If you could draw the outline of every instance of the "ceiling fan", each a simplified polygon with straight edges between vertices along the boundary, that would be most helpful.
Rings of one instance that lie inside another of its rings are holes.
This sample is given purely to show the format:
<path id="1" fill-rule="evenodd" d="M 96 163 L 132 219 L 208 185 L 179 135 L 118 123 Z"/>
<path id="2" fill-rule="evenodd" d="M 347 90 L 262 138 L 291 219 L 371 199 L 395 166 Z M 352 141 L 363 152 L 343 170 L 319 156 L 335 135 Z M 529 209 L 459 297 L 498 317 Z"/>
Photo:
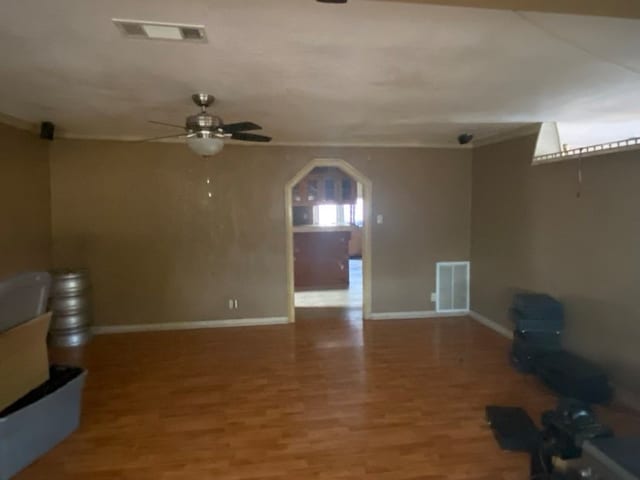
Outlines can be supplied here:
<path id="1" fill-rule="evenodd" d="M 191 96 L 194 103 L 202 109 L 199 113 L 188 116 L 184 126 L 155 121 L 148 121 L 151 123 L 183 129 L 183 133 L 150 138 L 141 141 L 145 142 L 168 138 L 186 137 L 187 145 L 197 154 L 203 156 L 211 156 L 221 151 L 224 145 L 224 139 L 230 138 L 236 140 L 252 142 L 271 142 L 271 137 L 246 132 L 263 129 L 262 127 L 252 122 L 242 122 L 225 124 L 221 118 L 208 112 L 206 108 L 214 103 L 216 97 L 205 93 L 196 93 Z"/>

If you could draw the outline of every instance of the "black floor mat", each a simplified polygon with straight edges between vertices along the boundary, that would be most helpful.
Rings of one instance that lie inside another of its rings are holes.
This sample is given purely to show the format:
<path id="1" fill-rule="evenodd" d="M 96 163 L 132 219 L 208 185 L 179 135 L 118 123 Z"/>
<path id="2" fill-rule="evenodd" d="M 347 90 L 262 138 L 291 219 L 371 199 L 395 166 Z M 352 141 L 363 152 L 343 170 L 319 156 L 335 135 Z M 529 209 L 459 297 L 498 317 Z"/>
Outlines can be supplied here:
<path id="1" fill-rule="evenodd" d="M 527 452 L 533 451 L 538 445 L 540 438 L 540 433 L 532 420 L 529 416 L 522 408 L 516 407 L 486 406 L 486 418 L 494 433 L 494 435 L 499 445 L 503 450 Z"/>

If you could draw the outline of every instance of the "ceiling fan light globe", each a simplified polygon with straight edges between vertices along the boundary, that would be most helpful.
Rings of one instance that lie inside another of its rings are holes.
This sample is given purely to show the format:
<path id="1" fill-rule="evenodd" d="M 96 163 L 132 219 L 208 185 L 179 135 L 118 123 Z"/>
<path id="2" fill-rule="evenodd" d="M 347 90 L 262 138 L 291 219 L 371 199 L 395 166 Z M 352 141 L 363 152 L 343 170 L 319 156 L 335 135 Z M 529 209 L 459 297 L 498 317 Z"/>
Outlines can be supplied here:
<path id="1" fill-rule="evenodd" d="M 224 142 L 222 139 L 215 136 L 205 135 L 198 135 L 187 137 L 187 145 L 197 155 L 206 157 L 215 155 L 221 151 L 224 146 Z"/>

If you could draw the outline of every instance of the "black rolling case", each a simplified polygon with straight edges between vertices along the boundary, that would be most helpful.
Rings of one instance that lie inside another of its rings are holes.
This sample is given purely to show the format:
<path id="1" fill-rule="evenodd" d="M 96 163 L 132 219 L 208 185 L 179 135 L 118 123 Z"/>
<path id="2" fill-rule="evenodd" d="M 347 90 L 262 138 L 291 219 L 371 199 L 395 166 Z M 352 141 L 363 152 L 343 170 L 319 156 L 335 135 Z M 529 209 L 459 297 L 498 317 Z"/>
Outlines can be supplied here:
<path id="1" fill-rule="evenodd" d="M 512 307 L 522 313 L 524 316 L 532 318 L 543 318 L 547 317 L 558 318 L 563 318 L 563 308 L 561 303 L 550 295 L 537 293 L 520 293 L 514 295 Z"/>
<path id="2" fill-rule="evenodd" d="M 526 373 L 534 373 L 537 359 L 550 352 L 559 351 L 561 348 L 561 337 L 560 333 L 554 332 L 524 332 L 515 330 L 514 335 L 511 353 L 511 361 L 514 367 L 521 372 Z"/>
<path id="3" fill-rule="evenodd" d="M 514 295 L 512 306 L 510 313 L 516 329 L 520 331 L 532 331 L 559 332 L 563 330 L 564 326 L 564 313 L 562 304 L 552 297 L 545 294 L 541 294 L 524 293 Z"/>
<path id="4" fill-rule="evenodd" d="M 561 396 L 573 398 L 589 403 L 606 403 L 611 400 L 613 392 L 606 374 L 595 365 L 572 353 L 564 351 L 550 352 L 538 358 L 535 363 L 536 373 L 545 384 Z"/>

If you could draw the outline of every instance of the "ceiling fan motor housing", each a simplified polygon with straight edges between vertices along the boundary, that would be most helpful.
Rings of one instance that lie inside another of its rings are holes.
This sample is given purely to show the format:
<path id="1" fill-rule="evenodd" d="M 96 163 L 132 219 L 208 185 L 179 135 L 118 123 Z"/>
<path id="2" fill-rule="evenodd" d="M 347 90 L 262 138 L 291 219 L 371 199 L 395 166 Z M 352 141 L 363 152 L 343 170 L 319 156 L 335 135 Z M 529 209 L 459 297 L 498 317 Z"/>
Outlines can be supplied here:
<path id="1" fill-rule="evenodd" d="M 199 155 L 210 156 L 220 151 L 224 144 L 223 140 L 228 138 L 248 142 L 271 142 L 271 137 L 249 133 L 253 130 L 262 130 L 260 125 L 248 121 L 225 124 L 221 118 L 208 112 L 207 107 L 214 103 L 215 97 L 209 94 L 201 93 L 192 94 L 192 101 L 202 109 L 199 113 L 186 117 L 185 127 L 181 127 L 177 125 L 153 121 L 151 123 L 180 128 L 184 128 L 184 133 L 152 138 L 144 141 L 157 140 L 162 138 L 181 137 L 186 137 L 188 145 Z"/>
<path id="2" fill-rule="evenodd" d="M 212 95 L 204 93 L 197 93 L 192 95 L 192 99 L 195 104 L 200 107 L 205 108 L 213 104 L 216 98 Z"/>
<path id="3" fill-rule="evenodd" d="M 223 121 L 220 117 L 206 113 L 201 113 L 189 116 L 186 120 L 186 128 L 191 131 L 210 130 L 215 130 L 219 128 L 223 125 Z"/>

